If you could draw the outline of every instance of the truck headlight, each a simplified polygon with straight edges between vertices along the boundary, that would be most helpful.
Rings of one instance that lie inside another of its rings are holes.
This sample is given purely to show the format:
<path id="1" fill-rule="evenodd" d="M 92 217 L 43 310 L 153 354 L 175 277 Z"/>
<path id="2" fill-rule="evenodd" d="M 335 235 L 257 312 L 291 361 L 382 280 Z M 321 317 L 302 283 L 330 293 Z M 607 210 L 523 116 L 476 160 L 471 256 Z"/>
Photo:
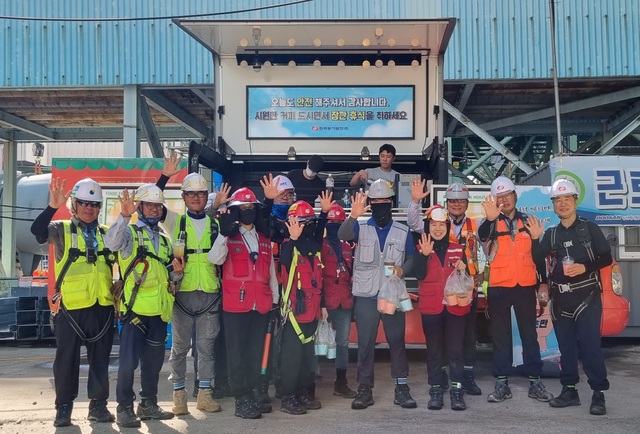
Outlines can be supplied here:
<path id="1" fill-rule="evenodd" d="M 612 290 L 616 295 L 621 296 L 623 287 L 623 281 L 621 271 L 618 264 L 612 265 L 611 272 Z"/>

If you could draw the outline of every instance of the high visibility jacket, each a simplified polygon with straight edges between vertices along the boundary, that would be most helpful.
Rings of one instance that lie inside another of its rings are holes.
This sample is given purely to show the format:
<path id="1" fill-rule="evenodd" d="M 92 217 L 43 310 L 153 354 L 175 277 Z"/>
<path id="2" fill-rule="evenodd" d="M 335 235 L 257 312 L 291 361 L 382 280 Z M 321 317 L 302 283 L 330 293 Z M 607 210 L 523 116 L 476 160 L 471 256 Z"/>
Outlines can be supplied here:
<path id="1" fill-rule="evenodd" d="M 479 239 L 477 233 L 477 222 L 473 219 L 466 217 L 461 229 L 459 237 L 456 237 L 453 224 L 451 225 L 451 229 L 449 235 L 449 241 L 455 243 L 461 244 L 464 250 L 467 260 L 467 268 L 471 276 L 478 274 L 478 251 Z"/>
<path id="2" fill-rule="evenodd" d="M 323 283 L 322 261 L 320 252 L 313 257 L 313 264 L 310 259 L 299 254 L 298 250 L 294 248 L 294 256 L 297 256 L 297 260 L 292 262 L 291 270 L 283 267 L 282 274 L 283 282 L 288 285 L 289 279 L 289 273 L 293 274 L 292 284 L 289 295 L 289 300 L 291 309 L 298 323 L 309 323 L 319 319 L 321 315 L 321 299 Z M 305 313 L 295 314 L 295 308 L 298 295 L 304 295 Z"/>
<path id="3" fill-rule="evenodd" d="M 441 263 L 438 255 L 434 252 L 431 253 L 427 262 L 427 272 L 426 277 L 419 282 L 419 308 L 422 314 L 438 314 L 442 312 L 444 307 L 443 301 L 446 281 L 455 269 L 454 264 L 463 258 L 463 250 L 462 245 L 455 243 L 450 243 L 445 256 L 444 264 Z M 447 310 L 452 314 L 460 316 L 464 315 L 470 311 L 470 305 L 464 306 L 447 306 Z"/>
<path id="4" fill-rule="evenodd" d="M 248 312 L 254 309 L 263 314 L 267 313 L 273 305 L 273 296 L 270 284 L 271 243 L 267 237 L 258 232 L 258 253 L 255 264 L 251 259 L 250 254 L 240 233 L 227 239 L 227 246 L 228 250 L 227 257 L 223 265 L 222 280 L 223 302 L 223 310 L 227 312 Z"/>
<path id="5" fill-rule="evenodd" d="M 76 310 L 92 306 L 97 302 L 103 306 L 113 305 L 113 297 L 110 291 L 112 283 L 112 267 L 107 261 L 105 246 L 101 231 L 96 228 L 96 239 L 98 246 L 96 253 L 97 259 L 95 263 L 88 263 L 86 257 L 86 245 L 82 228 L 75 225 L 76 229 L 75 234 L 71 234 L 71 221 L 63 221 L 65 250 L 62 258 L 56 258 L 55 276 L 58 281 L 60 272 L 69 258 L 71 249 L 77 249 L 77 259 L 71 263 L 63 279 L 60 289 L 64 306 L 69 310 Z M 103 233 L 107 227 L 102 227 Z"/>
<path id="6" fill-rule="evenodd" d="M 206 223 L 200 240 L 198 238 L 192 222 L 192 218 L 188 216 L 182 216 L 178 220 L 185 219 L 185 230 L 186 236 L 185 257 L 186 261 L 184 273 L 179 290 L 182 292 L 190 292 L 199 289 L 208 293 L 215 293 L 219 291 L 219 282 L 215 265 L 208 261 L 207 255 L 212 246 L 212 224 L 217 226 L 217 222 L 211 220 L 209 216 L 205 216 Z M 173 239 L 177 241 L 181 229 L 181 225 L 176 223 Z"/>
<path id="7" fill-rule="evenodd" d="M 521 218 L 517 218 L 517 228 L 510 232 L 504 219 L 498 219 L 496 223 L 496 236 L 497 247 L 493 259 L 490 264 L 491 270 L 489 278 L 489 286 L 510 287 L 515 287 L 516 285 L 527 286 L 534 286 L 537 282 L 536 267 L 532 257 L 532 242 L 530 236 L 526 231 Z"/>
<path id="8" fill-rule="evenodd" d="M 169 278 L 169 273 L 167 269 L 171 254 L 170 239 L 165 235 L 160 233 L 159 250 L 157 254 L 146 230 L 135 225 L 129 225 L 133 238 L 133 252 L 128 258 L 124 259 L 119 255 L 119 266 L 122 273 L 126 273 L 130 265 L 135 262 L 131 272 L 126 275 L 123 292 L 124 302 L 120 304 L 121 311 L 127 313 L 127 307 L 139 315 L 151 316 L 161 315 L 165 323 L 170 321 L 173 307 L 174 297 L 168 290 Z M 141 235 L 143 245 L 148 253 L 156 257 L 145 256 L 144 260 L 138 256 L 140 244 L 138 236 Z M 136 276 L 142 278 L 142 282 L 139 286 L 132 306 L 131 304 L 133 290 L 136 285 Z"/>
<path id="9" fill-rule="evenodd" d="M 323 280 L 326 309 L 351 309 L 353 306 L 353 297 L 351 291 L 351 272 L 353 264 L 352 250 L 349 244 L 345 242 L 341 241 L 342 259 L 342 263 L 338 265 L 338 258 L 333 248 L 326 239 L 324 239 L 321 254 L 324 267 L 323 270 Z"/>

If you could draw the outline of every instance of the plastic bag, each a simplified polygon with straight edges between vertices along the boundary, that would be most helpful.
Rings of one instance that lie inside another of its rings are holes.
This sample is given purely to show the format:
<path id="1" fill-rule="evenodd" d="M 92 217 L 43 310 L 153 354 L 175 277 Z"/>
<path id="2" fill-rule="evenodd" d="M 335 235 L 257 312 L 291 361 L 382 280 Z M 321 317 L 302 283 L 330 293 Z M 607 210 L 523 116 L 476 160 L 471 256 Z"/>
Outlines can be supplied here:
<path id="1" fill-rule="evenodd" d="M 328 347 L 331 339 L 330 335 L 331 331 L 329 324 L 326 320 L 320 320 L 316 334 L 315 339 L 315 355 L 326 356 L 328 351 Z M 335 337 L 334 340 L 335 343 Z"/>
<path id="2" fill-rule="evenodd" d="M 392 275 L 387 277 L 385 282 L 380 290 L 378 294 L 378 311 L 385 314 L 393 315 L 396 309 L 400 304 L 401 298 L 408 298 L 405 282 L 396 275 Z"/>
<path id="3" fill-rule="evenodd" d="M 336 338 L 336 332 L 330 324 L 329 331 L 329 339 L 327 349 L 327 353 L 326 355 L 327 359 L 335 359 L 337 354 L 337 346 L 335 336 Z"/>
<path id="4" fill-rule="evenodd" d="M 444 292 L 445 296 L 449 296 L 454 295 L 462 298 L 467 296 L 468 292 L 474 288 L 474 283 L 472 278 L 464 271 L 454 270 L 450 275 L 447 280 L 445 284 Z"/>

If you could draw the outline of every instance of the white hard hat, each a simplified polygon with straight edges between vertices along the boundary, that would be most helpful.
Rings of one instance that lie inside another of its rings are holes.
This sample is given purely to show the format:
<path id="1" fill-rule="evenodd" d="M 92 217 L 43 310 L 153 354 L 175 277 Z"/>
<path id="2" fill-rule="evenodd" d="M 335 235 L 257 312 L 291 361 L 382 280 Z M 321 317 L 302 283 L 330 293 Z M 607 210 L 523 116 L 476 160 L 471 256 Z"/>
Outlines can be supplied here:
<path id="1" fill-rule="evenodd" d="M 278 186 L 278 191 L 293 189 L 295 189 L 295 188 L 290 179 L 284 175 L 280 175 L 274 179 L 273 184 Z"/>
<path id="2" fill-rule="evenodd" d="M 370 186 L 368 192 L 368 197 L 372 199 L 381 198 L 389 198 L 395 195 L 395 194 L 389 182 L 383 179 L 376 179 Z"/>
<path id="3" fill-rule="evenodd" d="M 464 199 L 469 200 L 469 192 L 467 187 L 462 184 L 458 183 L 454 183 L 447 188 L 445 195 L 446 200 L 453 199 Z"/>
<path id="4" fill-rule="evenodd" d="M 86 178 L 77 182 L 74 186 L 71 193 L 71 197 L 76 199 L 89 201 L 96 202 L 102 202 L 103 200 L 102 192 L 101 188 L 97 182 L 90 178 Z"/>
<path id="5" fill-rule="evenodd" d="M 137 189 L 135 195 L 134 200 L 140 202 L 157 203 L 162 204 L 164 203 L 164 199 L 162 190 L 156 185 L 152 183 L 148 183 L 141 186 Z"/>
<path id="6" fill-rule="evenodd" d="M 557 179 L 553 184 L 551 188 L 551 192 L 550 197 L 552 199 L 559 196 L 566 195 L 573 195 L 577 196 L 578 192 L 574 184 L 570 181 L 566 179 Z"/>
<path id="7" fill-rule="evenodd" d="M 515 193 L 515 186 L 513 182 L 508 178 L 504 176 L 499 176 L 492 182 L 491 187 L 491 194 L 494 196 L 498 194 L 514 191 Z"/>
<path id="8" fill-rule="evenodd" d="M 208 191 L 208 187 L 205 178 L 201 175 L 197 173 L 189 173 L 183 180 L 181 190 L 184 191 Z"/>

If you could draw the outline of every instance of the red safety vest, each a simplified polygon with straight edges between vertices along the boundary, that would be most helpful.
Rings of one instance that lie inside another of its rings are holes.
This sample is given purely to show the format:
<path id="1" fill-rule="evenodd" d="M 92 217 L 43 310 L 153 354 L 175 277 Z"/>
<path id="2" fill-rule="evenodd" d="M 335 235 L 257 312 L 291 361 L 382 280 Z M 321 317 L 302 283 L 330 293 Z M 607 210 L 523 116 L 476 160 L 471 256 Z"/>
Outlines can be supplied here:
<path id="1" fill-rule="evenodd" d="M 301 289 L 305 297 L 305 312 L 294 316 L 298 323 L 308 323 L 320 319 L 321 313 L 321 295 L 323 286 L 322 271 L 322 264 L 318 255 L 314 256 L 312 265 L 309 258 L 298 255 L 297 264 L 293 272 L 293 276 L 291 288 L 289 296 L 291 312 L 295 312 L 298 289 Z M 290 269 L 282 268 L 282 280 L 285 284 L 288 283 Z"/>
<path id="2" fill-rule="evenodd" d="M 341 241 L 342 257 L 342 263 L 340 267 L 338 264 L 338 258 L 328 241 L 324 238 L 321 253 L 324 266 L 323 271 L 324 295 L 327 309 L 351 309 L 353 306 L 353 296 L 351 290 L 351 277 L 353 262 L 353 257 L 351 248 L 348 243 Z"/>
<path id="3" fill-rule="evenodd" d="M 240 233 L 227 239 L 228 254 L 223 266 L 222 290 L 223 294 L 223 311 L 236 313 L 248 312 L 254 309 L 263 314 L 267 313 L 273 305 L 273 298 L 270 283 L 271 245 L 269 239 L 258 232 L 259 250 L 255 264 L 251 261 L 250 254 Z"/>
<path id="4" fill-rule="evenodd" d="M 438 255 L 434 252 L 431 253 L 427 262 L 427 274 L 425 278 L 419 282 L 419 308 L 421 313 L 430 315 L 439 314 L 443 311 L 445 305 L 443 304 L 445 284 L 449 276 L 455 269 L 453 265 L 463 257 L 463 250 L 462 245 L 455 243 L 450 243 L 445 257 L 444 266 L 440 261 Z M 459 306 L 447 306 L 447 310 L 454 315 L 462 316 L 470 312 L 470 305 L 464 306 Z"/>
<path id="5" fill-rule="evenodd" d="M 517 232 L 513 240 L 505 221 L 501 219 L 497 221 L 496 229 L 497 235 L 497 249 L 494 257 L 490 264 L 491 270 L 489 274 L 489 286 L 508 287 L 514 287 L 518 285 L 525 286 L 534 286 L 537 282 L 536 267 L 532 257 L 532 243 L 530 235 L 524 229 L 523 221 L 519 217 L 517 220 Z"/>

